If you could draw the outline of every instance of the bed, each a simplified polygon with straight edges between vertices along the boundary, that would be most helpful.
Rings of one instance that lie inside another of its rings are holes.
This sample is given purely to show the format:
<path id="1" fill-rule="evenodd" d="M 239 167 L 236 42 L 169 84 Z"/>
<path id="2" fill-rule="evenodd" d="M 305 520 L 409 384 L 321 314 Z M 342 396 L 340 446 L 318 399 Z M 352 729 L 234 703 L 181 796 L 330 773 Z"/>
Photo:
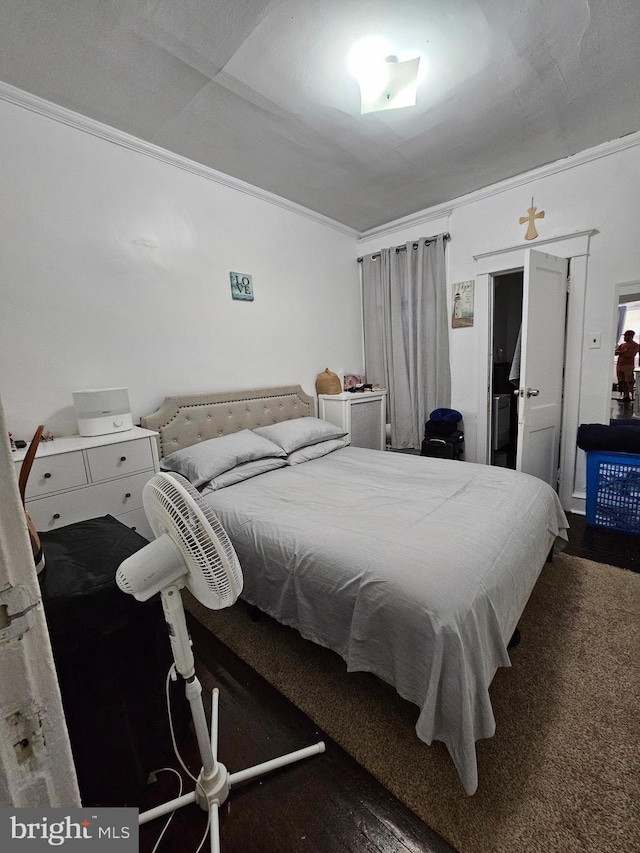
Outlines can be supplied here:
<path id="1" fill-rule="evenodd" d="M 392 685 L 402 697 L 419 706 L 416 735 L 428 744 L 437 739 L 446 744 L 467 794 L 473 794 L 479 785 L 475 741 L 493 736 L 496 727 L 488 690 L 498 666 L 511 666 L 507 646 L 548 554 L 566 543 L 568 524 L 556 493 L 541 480 L 509 470 L 475 464 L 352 447 L 315 417 L 315 401 L 297 385 L 251 391 L 167 397 L 157 412 L 140 420 L 144 427 L 158 431 L 161 465 L 187 475 L 221 520 L 236 549 L 244 575 L 243 599 L 312 640 L 341 654 L 350 671 L 367 670 Z"/>

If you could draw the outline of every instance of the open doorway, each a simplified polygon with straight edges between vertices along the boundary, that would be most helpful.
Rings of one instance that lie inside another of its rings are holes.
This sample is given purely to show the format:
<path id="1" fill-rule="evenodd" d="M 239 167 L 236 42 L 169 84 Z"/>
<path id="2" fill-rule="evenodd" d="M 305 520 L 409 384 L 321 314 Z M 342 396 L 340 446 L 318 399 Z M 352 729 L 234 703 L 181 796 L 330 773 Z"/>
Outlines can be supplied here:
<path id="1" fill-rule="evenodd" d="M 639 382 L 640 378 L 640 357 L 636 356 L 634 360 L 633 382 L 630 388 L 625 389 L 619 385 L 617 373 L 617 357 L 612 356 L 612 388 L 610 416 L 612 420 L 635 418 L 640 418 Z M 635 333 L 633 340 L 636 343 L 640 342 L 640 281 L 619 286 L 618 309 L 616 335 L 616 346 L 622 342 L 625 331 L 632 329 Z"/>
<path id="2" fill-rule="evenodd" d="M 523 293 L 523 269 L 493 276 L 492 327 L 492 385 L 490 419 L 491 453 L 490 464 L 515 469 L 516 461 L 518 425 L 517 420 L 518 399 L 514 394 L 518 387 L 518 350 L 522 319 Z"/>
<path id="3" fill-rule="evenodd" d="M 523 269 L 523 342 L 518 407 L 518 440 L 516 469 L 539 477 L 558 489 L 563 507 L 569 511 L 584 513 L 585 501 L 584 472 L 577 459 L 576 435 L 580 421 L 580 392 L 582 381 L 584 331 L 588 253 L 592 229 L 544 240 L 545 257 L 540 259 L 542 240 L 534 249 L 524 244 L 474 255 L 476 284 L 474 301 L 478 364 L 477 377 L 478 412 L 475 441 L 476 462 L 490 464 L 493 350 L 492 320 L 493 281 L 496 276 Z M 536 427 L 550 425 L 548 441 Z M 567 268 L 568 258 L 571 283 L 570 296 L 567 292 Z M 560 436 L 560 453 L 556 456 L 557 444 L 554 431 Z M 534 417 L 537 423 L 533 437 L 531 422 Z M 548 275 L 542 275 L 541 265 L 549 268 Z M 611 324 L 615 320 L 612 303 Z M 555 277 L 555 288 L 549 285 Z"/>

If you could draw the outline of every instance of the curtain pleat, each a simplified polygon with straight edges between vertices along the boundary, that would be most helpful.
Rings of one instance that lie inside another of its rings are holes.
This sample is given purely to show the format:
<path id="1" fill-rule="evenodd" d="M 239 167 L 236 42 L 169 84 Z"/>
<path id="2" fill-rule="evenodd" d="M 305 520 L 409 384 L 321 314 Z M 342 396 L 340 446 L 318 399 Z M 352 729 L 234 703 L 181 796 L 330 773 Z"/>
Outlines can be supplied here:
<path id="1" fill-rule="evenodd" d="M 420 447 L 428 414 L 435 408 L 449 407 L 451 394 L 444 234 L 433 239 L 407 242 L 405 251 L 385 249 L 363 258 L 362 269 L 365 358 L 367 380 L 387 388 L 388 419 L 391 426 L 391 446 L 400 449 L 416 449 Z"/>

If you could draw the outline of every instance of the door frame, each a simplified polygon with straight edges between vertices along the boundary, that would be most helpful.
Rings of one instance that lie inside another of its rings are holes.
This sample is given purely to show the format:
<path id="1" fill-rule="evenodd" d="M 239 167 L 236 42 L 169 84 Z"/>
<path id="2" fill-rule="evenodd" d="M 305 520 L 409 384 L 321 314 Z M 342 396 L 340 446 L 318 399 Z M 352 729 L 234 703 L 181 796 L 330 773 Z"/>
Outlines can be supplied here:
<path id="1" fill-rule="evenodd" d="M 617 283 L 615 287 L 615 303 L 613 315 L 612 335 L 612 339 L 617 346 L 618 341 L 617 328 L 617 315 L 618 309 L 621 303 L 621 298 L 625 295 L 630 295 L 640 294 L 640 279 Z M 611 394 L 607 400 L 608 406 L 607 413 L 610 414 L 611 410 Z M 636 388 L 635 392 L 637 401 L 640 389 Z M 637 402 L 634 405 L 634 413 L 636 410 Z"/>
<path id="2" fill-rule="evenodd" d="M 474 255 L 476 284 L 475 293 L 475 321 L 477 328 L 478 381 L 477 390 L 476 458 L 479 463 L 490 464 L 491 374 L 492 354 L 493 276 L 524 268 L 526 250 L 544 245 L 544 252 L 569 259 L 569 290 L 567 308 L 564 384 L 558 491 L 562 505 L 566 511 L 584 512 L 584 493 L 576 493 L 574 486 L 576 462 L 576 440 L 579 418 L 580 387 L 582 370 L 583 335 L 589 241 L 595 229 L 587 230 L 503 248 Z"/>
<path id="3" fill-rule="evenodd" d="M 23 509 L 19 494 L 15 463 L 11 456 L 5 417 L 0 399 L 0 473 L 6 486 L 0 506 L 0 592 L 13 598 L 8 612 L 14 616 L 0 645 L 0 677 L 4 686 L 0 697 L 0 807 L 79 807 L 81 801 L 49 635 Z M 16 739 L 20 739 L 24 754 L 15 749 Z"/>

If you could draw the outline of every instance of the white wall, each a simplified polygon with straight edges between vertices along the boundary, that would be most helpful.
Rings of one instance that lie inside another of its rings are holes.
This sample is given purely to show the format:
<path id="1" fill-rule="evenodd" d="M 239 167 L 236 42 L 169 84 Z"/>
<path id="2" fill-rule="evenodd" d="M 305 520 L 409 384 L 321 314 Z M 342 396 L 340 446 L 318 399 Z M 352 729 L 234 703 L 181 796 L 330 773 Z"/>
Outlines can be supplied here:
<path id="1" fill-rule="evenodd" d="M 70 392 L 84 387 L 128 386 L 134 418 L 153 410 L 166 394 L 299 382 L 313 393 L 315 376 L 322 369 L 357 371 L 364 367 L 356 255 L 448 230 L 452 238 L 447 250 L 448 284 L 476 278 L 477 255 L 591 229 L 583 322 L 567 345 L 580 355 L 580 380 L 566 390 L 574 398 L 579 422 L 606 422 L 608 418 L 617 285 L 640 278 L 637 188 L 640 184 L 640 134 L 611 146 L 604 146 L 388 225 L 356 241 L 353 234 L 259 198 L 7 102 L 0 102 L 1 145 L 0 205 L 0 339 L 1 391 L 9 426 L 16 436 L 29 437 L 39 422 L 59 435 L 77 431 Z M 453 406 L 463 412 L 468 460 L 475 459 L 478 404 L 478 335 L 487 331 L 476 327 L 450 330 Z M 232 302 L 228 275 L 231 270 L 253 274 L 256 298 L 254 303 Z M 539 240 L 526 243 L 520 219 L 533 198 L 546 217 L 537 221 Z M 585 487 L 580 455 L 573 490 L 579 496 Z M 602 348 L 589 349 L 584 338 L 592 332 L 601 332 Z"/>
<path id="2" fill-rule="evenodd" d="M 359 287 L 353 235 L 272 203 L 10 103 L 0 101 L 0 198 L 0 390 L 8 425 L 16 437 L 30 438 L 38 423 L 59 435 L 77 432 L 71 392 L 85 388 L 127 386 L 134 419 L 155 409 L 166 394 L 298 383 L 313 394 L 316 374 L 325 368 L 351 370 L 362 368 Z M 256 301 L 251 303 L 231 300 L 229 271 L 252 274 Z"/>
<path id="3" fill-rule="evenodd" d="M 640 257 L 638 189 L 640 185 L 640 134 L 636 134 L 628 147 L 602 146 L 588 156 L 579 156 L 450 203 L 440 216 L 436 208 L 413 216 L 408 224 L 394 223 L 359 241 L 359 254 L 448 230 L 452 236 L 447 248 L 448 284 L 475 278 L 478 266 L 473 256 L 513 246 L 524 246 L 525 225 L 519 225 L 519 217 L 525 215 L 533 196 L 536 207 L 545 211 L 545 218 L 536 221 L 539 236 L 538 241 L 583 230 L 596 229 L 589 242 L 584 322 L 579 336 L 568 341 L 568 346 L 581 352 L 581 380 L 578 388 L 568 387 L 565 392 L 576 399 L 579 422 L 608 422 L 611 391 L 611 357 L 615 346 L 616 288 L 619 283 L 640 278 Z M 475 459 L 475 428 L 478 409 L 478 327 L 450 330 L 452 377 L 452 405 L 464 414 L 466 458 Z M 579 497 L 585 489 L 582 464 L 579 453 L 574 491 Z M 585 337 L 592 331 L 601 332 L 601 349 L 589 349 Z M 528 244 L 535 249 L 536 239 Z"/>

